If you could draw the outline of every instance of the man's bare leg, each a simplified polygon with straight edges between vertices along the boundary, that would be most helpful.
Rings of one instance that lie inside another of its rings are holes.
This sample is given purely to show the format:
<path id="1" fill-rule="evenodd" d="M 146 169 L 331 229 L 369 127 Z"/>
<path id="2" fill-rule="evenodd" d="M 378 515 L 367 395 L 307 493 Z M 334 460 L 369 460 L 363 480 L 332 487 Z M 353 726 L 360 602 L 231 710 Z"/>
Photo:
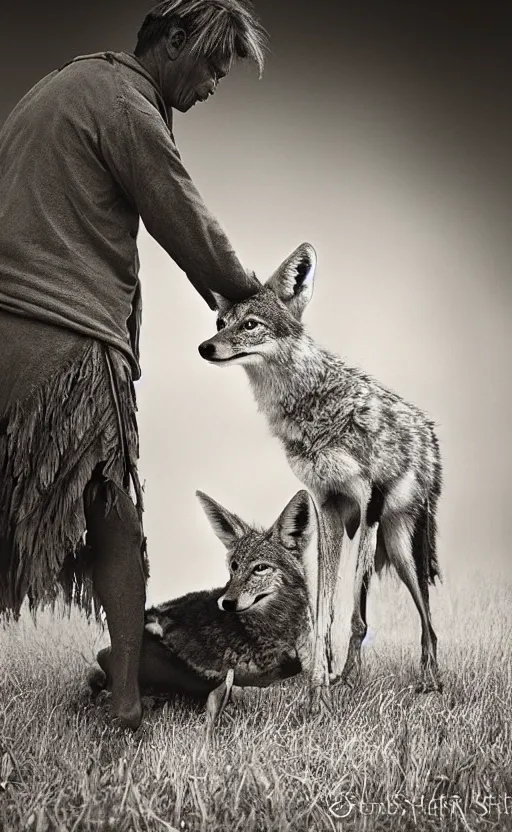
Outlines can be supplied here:
<path id="1" fill-rule="evenodd" d="M 95 589 L 105 611 L 111 640 L 111 664 L 112 706 L 113 714 L 123 726 L 135 729 L 139 726 L 142 716 L 138 677 L 139 665 L 144 626 L 145 582 L 142 553 L 143 535 L 137 511 L 130 498 L 126 493 L 118 488 L 116 503 L 105 518 L 105 499 L 101 485 L 94 500 L 86 507 L 87 527 L 87 541 L 93 552 L 93 580 Z"/>

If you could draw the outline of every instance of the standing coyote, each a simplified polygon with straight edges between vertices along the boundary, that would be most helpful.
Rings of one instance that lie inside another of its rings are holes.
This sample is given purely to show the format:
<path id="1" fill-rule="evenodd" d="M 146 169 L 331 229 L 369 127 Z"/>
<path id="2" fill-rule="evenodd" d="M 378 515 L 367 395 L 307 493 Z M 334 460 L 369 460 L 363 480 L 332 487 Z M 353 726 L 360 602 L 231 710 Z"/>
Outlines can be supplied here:
<path id="1" fill-rule="evenodd" d="M 264 531 L 249 525 L 201 492 L 197 494 L 215 532 L 228 550 L 229 583 L 223 588 L 190 593 L 147 610 L 139 674 L 140 691 L 164 694 L 181 693 L 200 699 L 208 699 L 208 714 L 211 725 L 219 715 L 229 698 L 231 685 L 264 687 L 310 668 L 312 621 L 303 557 L 316 527 L 316 510 L 308 493 L 300 490 L 290 501 L 272 526 Z M 94 690 L 110 685 L 110 648 L 105 648 L 96 656 L 101 669 L 93 671 L 89 680 Z"/>
<path id="2" fill-rule="evenodd" d="M 428 586 L 439 574 L 436 552 L 436 509 L 441 487 L 440 453 L 433 423 L 417 408 L 358 370 L 347 366 L 341 358 L 314 343 L 301 322 L 302 314 L 312 295 L 316 260 L 315 250 L 307 242 L 296 249 L 251 299 L 233 305 L 218 296 L 217 334 L 198 347 L 202 358 L 220 365 L 243 364 L 259 408 L 266 414 L 272 433 L 282 441 L 290 467 L 315 496 L 319 509 L 319 558 L 316 632 L 311 683 L 311 708 L 316 711 L 327 693 L 332 662 L 331 632 L 335 613 L 334 598 L 344 532 L 351 541 L 360 530 L 349 647 L 343 673 L 331 683 L 360 675 L 360 648 L 366 632 L 366 600 L 372 571 L 392 564 L 409 590 L 422 620 L 422 690 L 440 689 L 436 653 L 437 640 L 430 619 Z"/>

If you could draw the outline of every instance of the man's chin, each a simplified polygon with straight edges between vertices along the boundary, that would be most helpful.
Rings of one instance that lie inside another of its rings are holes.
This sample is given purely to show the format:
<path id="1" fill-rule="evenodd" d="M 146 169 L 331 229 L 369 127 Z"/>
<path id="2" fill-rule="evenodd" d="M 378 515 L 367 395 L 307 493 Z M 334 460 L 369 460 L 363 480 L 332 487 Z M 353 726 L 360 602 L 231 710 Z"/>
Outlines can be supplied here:
<path id="1" fill-rule="evenodd" d="M 186 104 L 177 103 L 172 105 L 172 109 L 173 109 L 179 112 L 184 113 L 188 112 L 194 105 L 197 101 L 195 100 L 191 102 Z"/>
<path id="2" fill-rule="evenodd" d="M 191 109 L 198 103 L 202 103 L 207 100 L 208 96 L 201 97 L 195 93 L 192 98 L 184 102 L 175 102 L 171 104 L 168 103 L 168 105 L 179 112 L 184 113 L 188 112 Z"/>

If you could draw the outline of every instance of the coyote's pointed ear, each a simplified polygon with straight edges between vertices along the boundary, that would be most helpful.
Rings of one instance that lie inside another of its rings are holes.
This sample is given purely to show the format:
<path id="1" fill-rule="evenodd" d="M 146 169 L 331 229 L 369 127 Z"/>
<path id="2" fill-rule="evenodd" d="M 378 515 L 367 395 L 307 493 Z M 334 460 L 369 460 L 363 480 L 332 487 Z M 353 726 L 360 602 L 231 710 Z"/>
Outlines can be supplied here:
<path id="1" fill-rule="evenodd" d="M 217 314 L 220 315 L 225 314 L 234 304 L 226 299 L 221 295 L 215 292 L 211 291 L 211 293 L 217 305 Z"/>
<path id="2" fill-rule="evenodd" d="M 288 308 L 294 317 L 300 320 L 303 312 L 312 297 L 317 258 L 315 250 L 309 243 L 303 243 L 281 264 L 272 277 L 268 280 L 266 285 L 274 291 L 278 297 Z"/>
<path id="3" fill-rule="evenodd" d="M 306 549 L 316 528 L 316 511 L 312 499 L 306 490 L 300 490 L 289 502 L 274 525 L 274 530 L 281 542 L 287 549 L 294 550 L 301 556 Z"/>
<path id="4" fill-rule="evenodd" d="M 247 298 L 251 297 L 259 292 L 262 287 L 261 283 L 254 272 L 246 271 L 246 279 L 244 289 Z M 217 305 L 217 311 L 218 315 L 222 315 L 229 311 L 239 301 L 232 301 L 227 299 L 222 295 L 210 289 L 210 291 Z"/>
<path id="5" fill-rule="evenodd" d="M 229 512 L 209 496 L 200 491 L 195 492 L 205 512 L 216 535 L 227 548 L 231 547 L 249 531 L 249 527 L 239 518 L 235 515 Z"/>

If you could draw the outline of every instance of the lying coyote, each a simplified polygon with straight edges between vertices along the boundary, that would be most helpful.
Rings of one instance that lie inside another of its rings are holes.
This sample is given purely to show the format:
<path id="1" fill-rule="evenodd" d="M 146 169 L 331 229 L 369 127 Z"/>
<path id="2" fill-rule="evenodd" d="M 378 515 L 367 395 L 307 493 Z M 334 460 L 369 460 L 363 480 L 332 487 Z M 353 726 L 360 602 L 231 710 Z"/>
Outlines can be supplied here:
<path id="1" fill-rule="evenodd" d="M 316 510 L 308 493 L 300 490 L 290 501 L 272 526 L 264 531 L 249 525 L 201 492 L 197 494 L 216 534 L 226 547 L 230 579 L 224 588 L 190 593 L 147 610 L 139 676 L 141 692 L 164 695 L 180 693 L 199 699 L 208 699 L 208 717 L 211 725 L 217 719 L 229 698 L 231 685 L 265 687 L 280 680 L 297 674 L 308 667 L 312 654 L 312 621 L 303 558 L 316 526 Z M 105 648 L 96 656 L 100 667 L 91 674 L 90 685 L 96 690 L 110 686 L 110 648 Z"/>

